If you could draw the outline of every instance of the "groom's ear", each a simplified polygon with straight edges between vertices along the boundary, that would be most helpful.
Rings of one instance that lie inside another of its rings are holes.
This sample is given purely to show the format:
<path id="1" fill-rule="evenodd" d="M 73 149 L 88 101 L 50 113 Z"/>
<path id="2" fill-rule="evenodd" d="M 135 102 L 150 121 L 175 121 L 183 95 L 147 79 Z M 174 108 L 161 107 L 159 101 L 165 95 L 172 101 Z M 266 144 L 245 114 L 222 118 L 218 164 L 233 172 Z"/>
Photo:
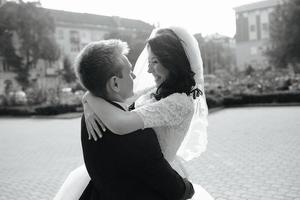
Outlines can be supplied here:
<path id="1" fill-rule="evenodd" d="M 108 85 L 107 85 L 109 88 L 111 90 L 118 93 L 119 91 L 120 93 L 120 89 L 119 85 L 120 87 L 119 78 L 116 76 L 112 76 L 108 81 Z"/>

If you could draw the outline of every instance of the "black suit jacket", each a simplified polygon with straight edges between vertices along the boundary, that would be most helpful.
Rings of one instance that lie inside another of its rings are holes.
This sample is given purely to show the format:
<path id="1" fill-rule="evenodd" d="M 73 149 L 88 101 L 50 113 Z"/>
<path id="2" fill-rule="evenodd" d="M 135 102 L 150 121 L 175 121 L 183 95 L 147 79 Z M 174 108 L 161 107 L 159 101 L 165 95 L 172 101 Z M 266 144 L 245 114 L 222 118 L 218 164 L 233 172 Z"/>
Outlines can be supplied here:
<path id="1" fill-rule="evenodd" d="M 82 116 L 81 125 L 81 138 L 84 160 L 88 172 L 91 178 L 91 180 L 80 199 L 83 200 L 161 200 L 181 200 L 191 198 L 194 192 L 192 184 L 188 181 L 181 178 L 179 174 L 175 171 L 163 157 L 155 132 L 151 129 L 139 130 L 129 134 L 122 136 L 117 135 L 108 130 L 104 133 L 102 138 L 96 141 L 92 140 L 88 140 L 88 136 L 84 116 Z"/>

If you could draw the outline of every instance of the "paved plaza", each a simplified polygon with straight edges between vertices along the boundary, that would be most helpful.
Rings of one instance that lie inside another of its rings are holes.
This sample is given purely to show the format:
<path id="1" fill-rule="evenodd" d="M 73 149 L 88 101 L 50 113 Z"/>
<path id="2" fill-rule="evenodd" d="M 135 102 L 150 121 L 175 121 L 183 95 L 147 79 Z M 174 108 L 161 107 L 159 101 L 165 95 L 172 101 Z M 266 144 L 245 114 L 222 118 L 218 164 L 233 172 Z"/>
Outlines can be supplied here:
<path id="1" fill-rule="evenodd" d="M 287 106 L 285 107 L 258 107 L 225 109 L 209 115 L 208 142 L 208 150 L 198 158 L 187 163 L 193 181 L 201 185 L 218 200 L 300 200 L 300 107 Z M 83 163 L 80 141 L 80 118 L 68 119 L 14 118 L 0 118 L 0 200 L 51 200 L 70 171 L 79 166 Z"/>

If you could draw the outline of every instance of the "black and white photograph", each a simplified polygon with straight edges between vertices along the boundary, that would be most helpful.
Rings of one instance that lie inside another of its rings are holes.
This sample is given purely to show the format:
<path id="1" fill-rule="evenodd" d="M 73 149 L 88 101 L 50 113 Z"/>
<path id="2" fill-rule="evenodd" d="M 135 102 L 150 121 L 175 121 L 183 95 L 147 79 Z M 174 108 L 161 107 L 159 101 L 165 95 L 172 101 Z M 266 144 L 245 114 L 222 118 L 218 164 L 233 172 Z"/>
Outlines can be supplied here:
<path id="1" fill-rule="evenodd" d="M 153 0 L 149 1 L 127 0 L 91 0 L 81 1 L 59 0 L 0 0 L 0 200 L 300 200 L 300 0 L 229 0 L 225 1 L 209 0 Z"/>

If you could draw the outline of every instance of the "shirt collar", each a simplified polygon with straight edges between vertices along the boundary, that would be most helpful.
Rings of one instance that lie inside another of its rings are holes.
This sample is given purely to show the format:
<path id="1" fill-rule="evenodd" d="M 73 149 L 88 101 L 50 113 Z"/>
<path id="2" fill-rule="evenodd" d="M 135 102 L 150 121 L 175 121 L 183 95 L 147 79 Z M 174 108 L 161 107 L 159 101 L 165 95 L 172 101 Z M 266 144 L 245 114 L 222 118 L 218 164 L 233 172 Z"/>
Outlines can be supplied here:
<path id="1" fill-rule="evenodd" d="M 122 102 L 112 101 L 115 103 L 119 105 L 125 110 L 126 110 L 127 112 L 128 108 L 127 104 L 126 104 Z"/>

